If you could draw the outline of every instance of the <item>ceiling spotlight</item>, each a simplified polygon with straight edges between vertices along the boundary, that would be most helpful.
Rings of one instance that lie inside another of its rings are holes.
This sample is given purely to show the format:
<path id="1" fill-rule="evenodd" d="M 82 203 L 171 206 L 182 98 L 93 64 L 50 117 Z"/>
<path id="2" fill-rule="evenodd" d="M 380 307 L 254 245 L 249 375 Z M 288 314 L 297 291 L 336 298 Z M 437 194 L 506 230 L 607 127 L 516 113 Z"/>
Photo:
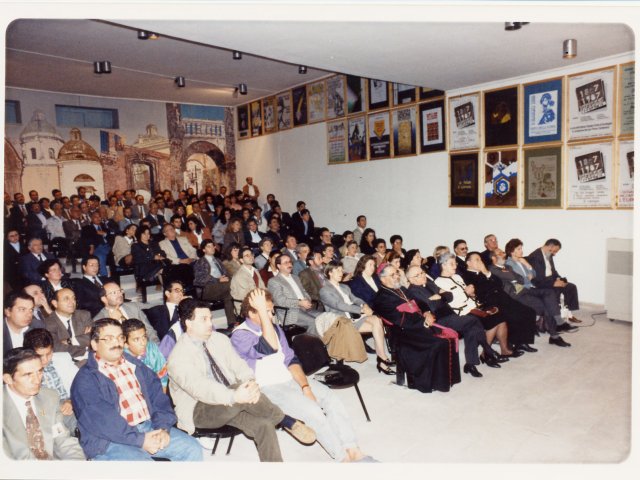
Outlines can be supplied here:
<path id="1" fill-rule="evenodd" d="M 233 58 L 234 60 L 238 60 L 242 59 L 242 53 L 238 51 L 233 51 Z"/>
<path id="2" fill-rule="evenodd" d="M 186 86 L 185 77 L 181 76 L 177 76 L 174 80 L 178 87 L 182 88 Z"/>
<path id="3" fill-rule="evenodd" d="M 159 35 L 155 33 L 143 30 L 138 30 L 138 33 L 137 38 L 141 40 L 145 40 L 149 39 L 151 40 L 155 40 L 159 38 Z"/>
<path id="4" fill-rule="evenodd" d="M 307 68 L 306 66 L 300 65 L 298 70 L 299 74 L 306 74 L 307 72 Z"/>
<path id="5" fill-rule="evenodd" d="M 504 27 L 506 31 L 512 31 L 519 30 L 522 26 L 522 22 L 505 22 L 505 27 Z"/>
<path id="6" fill-rule="evenodd" d="M 563 41 L 563 59 L 569 59 L 573 58 L 577 56 L 577 39 L 568 39 Z"/>
<path id="7" fill-rule="evenodd" d="M 238 90 L 241 95 L 245 95 L 248 93 L 248 89 L 247 84 L 243 83 L 240 83 L 238 87 Z"/>
<path id="8" fill-rule="evenodd" d="M 102 64 L 102 73 L 109 74 L 111 73 L 111 62 L 109 61 L 103 61 Z"/>
<path id="9" fill-rule="evenodd" d="M 93 63 L 94 69 L 94 73 L 97 74 L 101 74 L 103 73 L 102 66 L 102 62 L 96 61 L 94 62 Z"/>

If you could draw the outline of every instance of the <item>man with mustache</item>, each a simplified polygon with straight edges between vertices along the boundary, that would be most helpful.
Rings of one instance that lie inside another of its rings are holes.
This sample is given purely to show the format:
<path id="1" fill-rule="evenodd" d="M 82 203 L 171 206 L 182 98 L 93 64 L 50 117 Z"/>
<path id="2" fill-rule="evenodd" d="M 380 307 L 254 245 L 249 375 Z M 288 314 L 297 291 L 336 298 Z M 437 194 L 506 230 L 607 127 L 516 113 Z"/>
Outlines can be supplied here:
<path id="1" fill-rule="evenodd" d="M 202 461 L 202 448 L 196 439 L 173 427 L 176 422 L 175 414 L 156 374 L 139 360 L 123 351 L 125 339 L 121 325 L 117 320 L 105 318 L 95 321 L 91 330 L 91 351 L 86 365 L 80 369 L 71 387 L 71 397 L 80 432 L 81 445 L 88 459 L 96 460 L 151 460 L 155 458 L 165 458 L 175 461 Z"/>

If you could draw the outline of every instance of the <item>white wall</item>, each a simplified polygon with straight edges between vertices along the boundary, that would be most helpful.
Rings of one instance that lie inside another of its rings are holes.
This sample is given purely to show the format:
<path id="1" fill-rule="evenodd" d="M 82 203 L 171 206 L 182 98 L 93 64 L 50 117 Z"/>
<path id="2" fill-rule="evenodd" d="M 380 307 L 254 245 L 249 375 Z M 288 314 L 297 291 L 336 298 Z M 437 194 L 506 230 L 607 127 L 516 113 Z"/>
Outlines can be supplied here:
<path id="1" fill-rule="evenodd" d="M 436 245 L 451 245 L 456 238 L 465 238 L 471 249 L 484 250 L 482 241 L 485 234 L 495 233 L 502 248 L 510 238 L 517 237 L 523 241 L 526 254 L 538 247 L 550 236 L 561 240 L 563 248 L 556 258 L 556 265 L 560 273 L 578 285 L 582 302 L 603 304 L 606 265 L 605 242 L 608 237 L 632 238 L 633 211 L 619 210 L 544 210 L 465 208 L 448 208 L 448 152 L 441 152 L 412 157 L 339 165 L 327 165 L 326 124 L 321 123 L 253 139 L 236 141 L 238 187 L 246 176 L 253 176 L 262 193 L 261 202 L 268 193 L 274 193 L 285 211 L 294 212 L 296 200 L 305 200 L 317 226 L 326 226 L 337 232 L 354 228 L 356 215 L 366 214 L 368 225 L 376 230 L 378 236 L 388 239 L 392 234 L 399 233 L 404 237 L 405 248 L 420 248 L 423 254 L 430 254 Z M 634 59 L 630 54 L 586 64 L 559 71 L 548 72 L 486 85 L 478 85 L 447 93 L 453 95 L 533 81 L 626 62 Z"/>

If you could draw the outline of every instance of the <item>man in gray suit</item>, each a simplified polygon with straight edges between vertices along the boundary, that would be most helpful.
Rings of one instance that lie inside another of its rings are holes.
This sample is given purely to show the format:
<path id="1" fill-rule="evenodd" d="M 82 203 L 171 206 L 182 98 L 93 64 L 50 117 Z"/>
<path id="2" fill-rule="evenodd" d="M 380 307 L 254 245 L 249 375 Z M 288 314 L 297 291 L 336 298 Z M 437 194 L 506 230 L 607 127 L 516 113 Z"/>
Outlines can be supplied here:
<path id="1" fill-rule="evenodd" d="M 45 318 L 45 328 L 52 334 L 54 350 L 56 352 L 68 352 L 72 358 L 78 359 L 86 356 L 90 342 L 89 334 L 93 323 L 89 312 L 85 310 L 76 310 L 77 303 L 74 291 L 68 288 L 64 288 L 57 291 L 51 303 L 54 308 L 54 312 Z"/>
<path id="2" fill-rule="evenodd" d="M 105 307 L 94 316 L 94 321 L 104 318 L 109 318 L 117 320 L 121 323 L 127 319 L 135 318 L 143 322 L 147 332 L 148 340 L 153 342 L 159 345 L 159 338 L 156 331 L 150 323 L 146 315 L 137 302 L 130 302 L 124 303 L 124 293 L 119 284 L 115 282 L 108 282 L 104 284 L 101 294 L 101 299 Z"/>
<path id="3" fill-rule="evenodd" d="M 3 446 L 5 454 L 15 460 L 37 459 L 42 460 L 58 459 L 63 460 L 85 460 L 85 456 L 77 438 L 72 437 L 69 431 L 64 425 L 58 394 L 53 390 L 41 387 L 43 368 L 40 357 L 32 350 L 23 348 L 11 349 L 4 357 L 3 363 Z"/>
<path id="4" fill-rule="evenodd" d="M 292 274 L 293 265 L 290 257 L 286 255 L 281 255 L 276 259 L 276 263 L 279 273 L 268 281 L 268 289 L 271 293 L 273 297 L 275 305 L 289 308 L 286 320 L 288 324 L 296 324 L 307 328 L 307 333 L 316 335 L 315 319 L 321 312 L 312 308 L 311 298 L 304 288 L 298 276 Z M 278 315 L 284 317 L 282 312 L 278 310 Z"/>

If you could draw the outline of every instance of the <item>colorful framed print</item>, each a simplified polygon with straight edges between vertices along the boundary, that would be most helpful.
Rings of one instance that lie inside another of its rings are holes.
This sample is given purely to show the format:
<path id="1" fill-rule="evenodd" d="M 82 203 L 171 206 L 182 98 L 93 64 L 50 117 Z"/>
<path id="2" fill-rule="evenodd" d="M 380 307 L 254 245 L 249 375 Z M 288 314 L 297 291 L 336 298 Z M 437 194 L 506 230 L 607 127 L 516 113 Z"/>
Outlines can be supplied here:
<path id="1" fill-rule="evenodd" d="M 370 160 L 382 158 L 390 158 L 391 154 L 390 121 L 390 115 L 389 111 L 385 111 L 381 112 L 368 114 L 369 153 Z"/>
<path id="2" fill-rule="evenodd" d="M 250 134 L 249 125 L 249 105 L 242 105 L 237 107 L 237 122 L 238 136 L 240 139 L 244 139 L 249 138 L 249 132 Z"/>
<path id="3" fill-rule="evenodd" d="M 506 88 L 484 92 L 485 147 L 496 147 L 518 145 L 518 87 L 515 86 Z"/>
<path id="4" fill-rule="evenodd" d="M 635 94 L 635 62 L 632 62 L 620 65 L 620 85 L 619 92 L 620 102 L 619 109 L 620 113 L 619 122 L 619 135 L 622 137 L 634 136 Z"/>
<path id="5" fill-rule="evenodd" d="M 615 105 L 614 101 L 615 75 L 615 68 L 612 67 L 596 71 L 583 73 L 569 76 L 568 85 L 569 97 L 568 140 L 573 141 L 601 137 L 614 136 Z"/>
<path id="6" fill-rule="evenodd" d="M 367 135 L 365 115 L 359 115 L 357 116 L 349 117 L 348 122 L 348 161 L 351 162 L 362 161 L 367 160 Z"/>
<path id="7" fill-rule="evenodd" d="M 366 98 L 366 90 L 367 80 L 361 77 L 348 75 L 346 77 L 346 88 L 347 110 L 347 114 L 353 114 L 363 112 L 366 110 L 367 103 Z"/>
<path id="8" fill-rule="evenodd" d="M 617 201 L 616 203 L 618 208 L 633 208 L 634 204 L 634 142 L 629 140 L 619 142 L 619 158 L 618 171 L 617 194 Z"/>
<path id="9" fill-rule="evenodd" d="M 561 78 L 534 83 L 524 85 L 524 143 L 528 144 L 552 142 L 562 142 L 562 121 L 563 117 L 562 100 L 563 82 Z"/>
<path id="10" fill-rule="evenodd" d="M 420 152 L 425 153 L 446 150 L 446 144 L 445 105 L 444 100 L 438 100 L 419 104 L 420 133 Z"/>
<path id="11" fill-rule="evenodd" d="M 435 89 L 427 87 L 419 87 L 419 100 L 425 100 L 437 98 L 445 96 L 445 92 L 442 90 Z"/>
<path id="12" fill-rule="evenodd" d="M 518 152 L 516 148 L 512 150 L 505 150 L 488 152 L 485 154 L 484 171 L 484 203 L 485 207 L 506 207 L 517 208 L 518 196 Z"/>
<path id="13" fill-rule="evenodd" d="M 324 121 L 326 116 L 325 113 L 325 80 L 316 82 L 307 85 L 307 97 L 308 119 L 308 123 L 314 123 Z"/>
<path id="14" fill-rule="evenodd" d="M 258 101 L 251 102 L 250 106 L 251 114 L 251 136 L 254 137 L 262 135 L 263 132 L 261 100 L 256 100 Z"/>
<path id="15" fill-rule="evenodd" d="M 592 144 L 573 145 L 569 147 L 568 174 L 568 208 L 611 208 L 613 193 L 613 143 L 599 143 Z"/>
<path id="16" fill-rule="evenodd" d="M 562 208 L 562 146 L 527 149 L 524 152 L 524 208 Z"/>
<path id="17" fill-rule="evenodd" d="M 327 141 L 328 163 L 331 164 L 347 163 L 347 123 L 345 119 L 335 121 L 327 122 Z"/>
<path id="18" fill-rule="evenodd" d="M 416 87 L 412 85 L 403 84 L 397 83 L 392 83 L 393 95 L 393 105 L 398 106 L 410 103 L 414 103 L 416 100 Z"/>
<path id="19" fill-rule="evenodd" d="M 453 98 L 449 98 L 449 149 L 453 151 L 457 150 L 478 149 L 480 144 L 479 135 L 480 130 L 479 127 L 479 94 L 476 93 Z"/>
<path id="20" fill-rule="evenodd" d="M 455 154 L 450 155 L 449 175 L 450 177 L 450 199 L 449 206 L 455 206 L 478 207 L 478 152 L 469 152 L 471 153 Z"/>
<path id="21" fill-rule="evenodd" d="M 371 110 L 384 108 L 388 108 L 390 104 L 389 97 L 389 87 L 388 82 L 374 79 L 368 79 L 368 88 L 369 96 L 368 109 Z"/>
<path id="22" fill-rule="evenodd" d="M 307 123 L 307 90 L 305 85 L 292 89 L 293 113 L 293 123 L 294 127 L 308 124 Z"/>
<path id="23" fill-rule="evenodd" d="M 278 129 L 279 131 L 286 130 L 291 128 L 292 124 L 291 92 L 289 91 L 276 95 L 277 107 L 277 117 Z"/>
<path id="24" fill-rule="evenodd" d="M 263 99 L 264 126 L 264 133 L 266 134 L 273 133 L 277 131 L 277 101 L 275 96 L 271 96 Z"/>
<path id="25" fill-rule="evenodd" d="M 393 147 L 392 149 L 394 157 L 408 156 L 417 154 L 417 118 L 415 106 L 409 106 L 391 110 L 391 119 L 393 131 Z"/>
<path id="26" fill-rule="evenodd" d="M 327 119 L 331 119 L 345 116 L 345 77 L 342 75 L 337 75 L 326 80 L 327 99 L 326 116 Z"/>

